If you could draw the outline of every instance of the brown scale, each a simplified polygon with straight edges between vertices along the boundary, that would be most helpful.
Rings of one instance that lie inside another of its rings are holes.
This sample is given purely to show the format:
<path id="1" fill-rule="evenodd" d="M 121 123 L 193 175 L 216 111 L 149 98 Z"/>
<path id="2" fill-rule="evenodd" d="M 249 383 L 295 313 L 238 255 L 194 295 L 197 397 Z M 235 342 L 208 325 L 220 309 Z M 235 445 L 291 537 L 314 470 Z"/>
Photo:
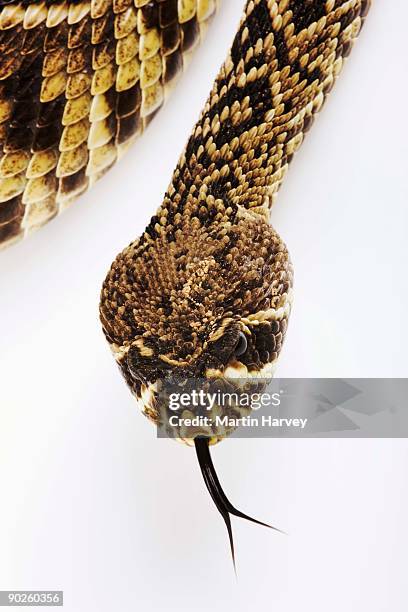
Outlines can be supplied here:
<path id="1" fill-rule="evenodd" d="M 206 30 L 207 25 L 216 9 L 217 0 L 58 0 L 51 2 L 44 0 L 0 3 L 0 246 L 6 246 L 22 238 L 58 214 L 98 179 L 104 175 L 142 132 L 162 106 L 173 85 L 187 63 L 193 49 Z"/>
<path id="2" fill-rule="evenodd" d="M 20 24 L 14 24 L 2 19 L 2 25 L 5 29 L 1 33 L 2 45 L 2 54 L 0 62 L 0 74 L 3 78 L 0 82 L 1 91 L 0 96 L 9 98 L 1 106 L 6 109 L 7 124 L 3 123 L 2 138 L 2 156 L 0 164 L 0 176 L 4 177 L 3 211 L 0 224 L 0 240 L 7 240 L 20 232 L 24 211 L 22 196 L 26 182 L 25 173 L 28 163 L 30 147 L 34 138 L 34 127 L 33 122 L 35 118 L 36 106 L 40 85 L 41 50 L 32 38 L 27 36 Z"/>
<path id="3" fill-rule="evenodd" d="M 248 518 L 233 507 L 222 490 L 209 455 L 208 446 L 224 438 L 226 434 L 212 425 L 192 435 L 168 424 L 168 398 L 164 392 L 166 380 L 186 385 L 190 379 L 233 385 L 237 376 L 249 381 L 271 376 L 285 338 L 292 297 L 293 272 L 287 248 L 269 223 L 269 211 L 292 159 L 322 106 L 358 35 L 369 7 L 369 0 L 248 0 L 234 42 L 178 164 L 163 202 L 141 237 L 121 252 L 113 263 L 102 288 L 100 310 L 103 329 L 128 386 L 142 404 L 144 414 L 153 422 L 163 426 L 188 444 L 194 444 L 206 484 L 227 525 L 233 555 L 230 514 Z M 180 21 L 184 49 L 192 47 L 196 38 L 196 16 L 188 3 L 181 0 L 178 6 L 185 5 L 185 18 Z M 171 10 L 158 11 L 162 24 L 171 20 Z"/>

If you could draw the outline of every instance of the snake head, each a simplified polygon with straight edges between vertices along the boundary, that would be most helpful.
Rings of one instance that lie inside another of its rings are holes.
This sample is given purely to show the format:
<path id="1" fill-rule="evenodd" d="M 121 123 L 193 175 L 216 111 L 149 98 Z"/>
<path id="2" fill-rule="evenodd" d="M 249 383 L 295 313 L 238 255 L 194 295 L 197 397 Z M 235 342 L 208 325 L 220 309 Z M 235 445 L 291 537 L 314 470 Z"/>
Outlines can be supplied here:
<path id="1" fill-rule="evenodd" d="M 171 215 L 169 209 L 161 210 L 153 219 L 142 238 L 129 246 L 115 260 L 103 286 L 100 311 L 103 328 L 128 385 L 142 403 L 144 412 L 153 421 L 158 422 L 157 398 L 159 381 L 182 382 L 188 379 L 228 380 L 258 377 L 271 378 L 285 335 L 292 297 L 292 268 L 286 247 L 278 235 L 261 215 L 239 210 L 210 198 L 201 214 Z"/>

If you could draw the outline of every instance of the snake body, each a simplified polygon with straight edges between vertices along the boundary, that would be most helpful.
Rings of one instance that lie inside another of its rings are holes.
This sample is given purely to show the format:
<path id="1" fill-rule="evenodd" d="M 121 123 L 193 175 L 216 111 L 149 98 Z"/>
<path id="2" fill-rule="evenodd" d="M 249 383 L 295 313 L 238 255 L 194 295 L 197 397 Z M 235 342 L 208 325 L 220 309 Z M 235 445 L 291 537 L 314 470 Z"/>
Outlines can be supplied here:
<path id="1" fill-rule="evenodd" d="M 293 273 L 288 250 L 269 222 L 269 212 L 290 163 L 331 89 L 359 33 L 371 0 L 247 0 L 235 39 L 176 168 L 164 200 L 142 236 L 118 254 L 103 284 L 100 305 L 101 324 L 124 378 L 148 418 L 158 425 L 166 418 L 168 407 L 163 380 L 183 387 L 188 380 L 233 384 L 237 379 L 256 380 L 272 376 L 285 337 L 292 299 Z M 166 87 L 173 81 L 216 7 L 215 0 L 56 0 L 6 2 L 0 2 L 0 242 L 11 243 L 54 216 L 112 165 L 163 103 Z M 209 446 L 226 436 L 211 424 L 188 436 L 181 428 L 174 433 L 188 444 L 194 444 L 207 488 L 226 523 L 234 556 L 230 514 L 254 521 L 233 506 L 223 492 L 209 454 Z"/>
<path id="2" fill-rule="evenodd" d="M 57 215 L 108 170 L 142 131 L 161 106 L 203 35 L 216 8 L 216 0 L 23 0 L 19 1 L 0 0 L 0 247 L 16 242 Z"/>
<path id="3" fill-rule="evenodd" d="M 233 380 L 237 378 L 270 377 L 278 359 L 286 332 L 292 297 L 293 272 L 287 248 L 269 222 L 269 211 L 290 163 L 332 87 L 359 33 L 370 4 L 368 0 L 248 0 L 229 54 L 219 73 L 200 117 L 179 160 L 163 202 L 142 236 L 117 256 L 103 285 L 100 310 L 104 330 L 125 379 L 135 396 L 142 402 L 144 412 L 154 423 L 160 423 L 166 410 L 159 392 L 160 381 L 170 379 Z M 214 442 L 222 437 L 216 428 L 201 432 Z"/>

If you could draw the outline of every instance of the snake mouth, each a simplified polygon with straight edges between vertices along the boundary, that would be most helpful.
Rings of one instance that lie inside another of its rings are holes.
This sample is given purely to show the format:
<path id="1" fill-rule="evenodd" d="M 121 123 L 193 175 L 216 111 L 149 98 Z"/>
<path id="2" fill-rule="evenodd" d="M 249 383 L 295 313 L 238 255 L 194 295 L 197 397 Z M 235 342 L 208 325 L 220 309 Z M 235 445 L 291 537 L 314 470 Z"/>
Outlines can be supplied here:
<path id="1" fill-rule="evenodd" d="M 216 400 L 210 407 L 210 412 L 188 403 L 179 407 L 180 423 L 174 424 L 169 396 L 202 389 L 212 393 L 220 386 L 227 392 L 239 393 L 252 387 L 251 392 L 259 392 L 273 378 L 284 339 L 292 301 L 292 291 L 288 290 L 277 302 L 276 307 L 256 311 L 243 317 L 224 317 L 201 344 L 198 358 L 181 361 L 172 359 L 160 351 L 160 341 L 152 338 L 135 338 L 128 347 L 115 347 L 115 355 L 125 380 L 138 401 L 144 415 L 159 428 L 159 437 L 170 437 L 193 447 L 195 436 L 206 436 L 216 443 L 228 437 L 240 426 L 230 424 L 250 415 L 252 408 L 236 402 L 226 405 Z M 201 415 L 210 417 L 210 424 L 205 418 L 191 426 L 182 424 Z"/>
<path id="2" fill-rule="evenodd" d="M 271 381 L 271 377 L 265 378 L 245 376 L 240 378 L 188 379 L 180 383 L 166 380 L 159 380 L 149 384 L 142 384 L 136 396 L 143 414 L 156 425 L 158 438 L 170 438 L 192 447 L 196 437 L 205 437 L 210 439 L 213 445 L 231 436 L 247 423 L 256 405 L 257 399 Z"/>

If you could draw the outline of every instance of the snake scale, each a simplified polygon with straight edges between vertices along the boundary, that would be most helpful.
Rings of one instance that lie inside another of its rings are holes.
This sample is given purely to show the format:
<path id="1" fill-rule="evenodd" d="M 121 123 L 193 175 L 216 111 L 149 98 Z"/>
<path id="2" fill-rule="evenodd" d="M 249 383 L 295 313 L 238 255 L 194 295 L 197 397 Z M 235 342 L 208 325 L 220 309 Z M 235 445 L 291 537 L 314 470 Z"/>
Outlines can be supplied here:
<path id="1" fill-rule="evenodd" d="M 186 380 L 222 381 L 272 377 L 284 340 L 292 303 L 293 272 L 288 250 L 269 222 L 269 212 L 289 165 L 331 89 L 359 33 L 370 6 L 370 0 L 248 0 L 234 41 L 176 168 L 163 201 L 141 237 L 119 253 L 103 283 L 99 312 L 103 329 L 124 378 L 149 419 L 160 426 L 168 408 L 161 392 L 163 380 L 183 385 Z M 106 171 L 162 104 L 164 87 L 180 70 L 184 58 L 217 6 L 211 0 L 102 0 L 62 2 L 13 2 L 0 13 L 0 124 L 3 155 L 0 166 L 0 240 L 13 240 L 50 218 Z M 253 520 L 233 507 L 222 490 L 209 454 L 209 446 L 225 437 L 214 426 L 191 437 L 178 430 L 176 436 L 195 448 L 207 487 L 227 526 L 233 555 L 230 514 Z"/>
<path id="2" fill-rule="evenodd" d="M 106 173 L 157 113 L 189 60 L 217 7 L 217 0 L 25 0 L 18 2 L 0 0 L 0 247 L 12 244 L 55 217 L 100 177 Z"/>

